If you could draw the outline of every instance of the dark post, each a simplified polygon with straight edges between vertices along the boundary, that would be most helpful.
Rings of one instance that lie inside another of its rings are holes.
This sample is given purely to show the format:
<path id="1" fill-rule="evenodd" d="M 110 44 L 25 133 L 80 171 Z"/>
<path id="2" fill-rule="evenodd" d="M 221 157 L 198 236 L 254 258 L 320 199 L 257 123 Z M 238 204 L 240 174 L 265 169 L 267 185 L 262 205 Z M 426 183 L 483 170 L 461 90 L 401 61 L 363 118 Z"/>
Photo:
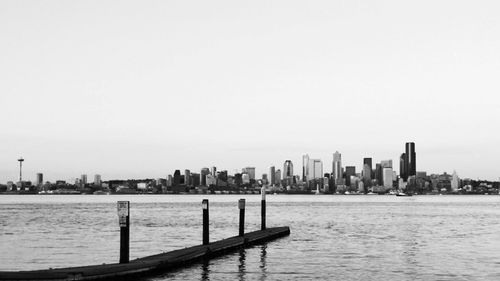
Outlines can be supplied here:
<path id="1" fill-rule="evenodd" d="M 244 236 L 244 228 L 245 210 L 245 199 L 240 199 L 238 203 L 238 206 L 240 210 L 239 225 L 239 236 Z"/>
<path id="2" fill-rule="evenodd" d="M 262 197 L 261 204 L 261 230 L 265 230 L 266 228 L 266 191 L 265 187 L 262 187 L 261 192 Z"/>
<path id="3" fill-rule="evenodd" d="M 208 245 L 209 243 L 209 206 L 208 199 L 204 199 L 202 200 L 203 218 L 203 245 Z"/>
<path id="4" fill-rule="evenodd" d="M 129 218 L 130 212 L 130 201 L 118 201 L 117 204 L 118 213 L 120 229 L 120 258 L 119 263 L 129 263 L 129 251 L 130 229 L 130 222 Z"/>

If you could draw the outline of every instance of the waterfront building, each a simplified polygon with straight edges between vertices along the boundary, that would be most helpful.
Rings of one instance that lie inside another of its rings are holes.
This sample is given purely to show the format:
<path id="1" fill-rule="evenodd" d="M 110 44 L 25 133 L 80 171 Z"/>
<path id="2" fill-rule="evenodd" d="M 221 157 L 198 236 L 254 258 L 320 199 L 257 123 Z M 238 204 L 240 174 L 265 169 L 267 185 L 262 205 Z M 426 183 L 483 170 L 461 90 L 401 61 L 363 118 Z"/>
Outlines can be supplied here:
<path id="1" fill-rule="evenodd" d="M 363 164 L 362 177 L 364 184 L 365 187 L 367 187 L 371 186 L 372 172 L 372 158 L 364 158 L 363 160 Z"/>
<path id="2" fill-rule="evenodd" d="M 249 184 L 250 182 L 250 178 L 249 174 L 246 173 L 242 173 L 242 183 L 245 184 Z"/>
<path id="3" fill-rule="evenodd" d="M 347 186 L 351 186 L 351 178 L 352 176 L 356 176 L 356 170 L 355 166 L 346 166 L 345 168 L 346 180 L 346 184 Z"/>
<path id="4" fill-rule="evenodd" d="M 375 169 L 375 179 L 378 185 L 382 185 L 383 183 L 383 170 L 382 165 L 381 163 L 377 163 Z"/>
<path id="5" fill-rule="evenodd" d="M 101 175 L 97 174 L 95 175 L 94 176 L 94 185 L 97 186 L 101 186 L 102 184 Z"/>
<path id="6" fill-rule="evenodd" d="M 173 186 L 179 186 L 181 183 L 181 174 L 180 170 L 175 170 L 173 178 Z"/>
<path id="7" fill-rule="evenodd" d="M 43 173 L 37 173 L 36 178 L 36 185 L 39 186 L 43 184 Z"/>
<path id="8" fill-rule="evenodd" d="M 407 177 L 414 176 L 416 176 L 416 160 L 415 143 L 413 142 L 407 142 L 405 145 L 405 156 L 406 154 L 405 161 L 405 165 L 407 173 Z"/>
<path id="9" fill-rule="evenodd" d="M 384 187 L 389 189 L 393 187 L 393 171 L 392 167 L 387 167 L 383 168 L 383 185 Z"/>
<path id="10" fill-rule="evenodd" d="M 263 184 L 268 184 L 269 180 L 268 182 L 268 175 L 266 174 L 262 174 L 262 180 Z"/>
<path id="11" fill-rule="evenodd" d="M 243 173 L 247 173 L 249 176 L 251 180 L 255 180 L 256 179 L 255 174 L 255 167 L 245 167 L 247 168 L 243 168 L 242 171 Z"/>
<path id="12" fill-rule="evenodd" d="M 277 169 L 275 173 L 275 185 L 280 186 L 281 186 L 281 170 L 279 169 Z"/>
<path id="13" fill-rule="evenodd" d="M 200 184 L 203 186 L 207 186 L 206 177 L 209 173 L 210 175 L 210 169 L 208 168 L 202 168 L 200 174 Z"/>
<path id="14" fill-rule="evenodd" d="M 271 166 L 269 172 L 270 179 L 270 183 L 271 185 L 275 185 L 276 183 L 276 175 L 275 166 Z"/>
<path id="15" fill-rule="evenodd" d="M 310 159 L 309 164 L 309 169 L 307 181 L 309 181 L 323 178 L 323 168 L 322 161 L 319 159 Z"/>
<path id="16" fill-rule="evenodd" d="M 190 186 L 191 184 L 191 173 L 189 169 L 185 169 L 184 174 L 184 183 L 186 186 Z"/>
<path id="17" fill-rule="evenodd" d="M 212 175 L 213 174 L 210 174 L 206 175 L 206 182 L 207 186 L 215 186 L 217 184 L 217 180 L 216 176 Z"/>
<path id="18" fill-rule="evenodd" d="M 302 180 L 303 182 L 307 182 L 309 179 L 309 165 L 310 161 L 309 156 L 308 154 L 304 155 L 303 155 L 302 159 L 303 167 Z"/>
<path id="19" fill-rule="evenodd" d="M 293 164 L 291 160 L 286 160 L 284 164 L 283 171 L 283 179 L 285 179 L 293 177 Z"/>
<path id="20" fill-rule="evenodd" d="M 82 180 L 80 182 L 82 186 L 86 185 L 87 183 L 87 176 L 86 174 L 82 174 L 80 179 Z"/>
<path id="21" fill-rule="evenodd" d="M 211 172 L 211 173 L 215 178 L 217 175 L 217 170 L 215 166 L 213 166 Z"/>
<path id="22" fill-rule="evenodd" d="M 333 155 L 332 170 L 332 175 L 334 182 L 334 186 L 343 184 L 342 179 L 342 165 L 341 152 L 340 154 L 337 150 Z"/>
<path id="23" fill-rule="evenodd" d="M 167 178 L 167 187 L 171 187 L 173 184 L 173 179 L 172 175 L 168 175 Z"/>
<path id="24" fill-rule="evenodd" d="M 406 164 L 406 154 L 404 153 L 402 153 L 400 157 L 400 177 L 405 181 L 407 180 L 408 176 Z"/>

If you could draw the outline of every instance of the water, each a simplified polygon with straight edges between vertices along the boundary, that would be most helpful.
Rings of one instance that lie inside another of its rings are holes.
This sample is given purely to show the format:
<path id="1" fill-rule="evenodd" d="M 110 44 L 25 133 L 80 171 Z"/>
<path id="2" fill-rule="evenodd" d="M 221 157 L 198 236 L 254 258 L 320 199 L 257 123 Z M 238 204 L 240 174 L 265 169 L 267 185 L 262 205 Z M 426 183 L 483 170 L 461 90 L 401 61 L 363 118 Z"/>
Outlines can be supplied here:
<path id="1" fill-rule="evenodd" d="M 278 196 L 268 196 L 268 226 L 291 226 L 291 236 L 246 249 L 216 259 L 143 280 L 302 280 L 307 279 L 332 280 L 500 280 L 500 196 L 422 196 L 406 197 L 384 196 Z M 52 268 L 117 262 L 119 257 L 119 230 L 116 209 L 116 200 L 131 200 L 131 259 L 195 245 L 201 243 L 201 202 L 204 197 L 210 199 L 211 240 L 223 239 L 238 234 L 238 215 L 237 202 L 239 198 L 247 198 L 246 231 L 260 229 L 260 195 L 208 195 L 100 196 L 80 195 L 36 196 L 0 196 L 0 270 L 22 270 Z"/>

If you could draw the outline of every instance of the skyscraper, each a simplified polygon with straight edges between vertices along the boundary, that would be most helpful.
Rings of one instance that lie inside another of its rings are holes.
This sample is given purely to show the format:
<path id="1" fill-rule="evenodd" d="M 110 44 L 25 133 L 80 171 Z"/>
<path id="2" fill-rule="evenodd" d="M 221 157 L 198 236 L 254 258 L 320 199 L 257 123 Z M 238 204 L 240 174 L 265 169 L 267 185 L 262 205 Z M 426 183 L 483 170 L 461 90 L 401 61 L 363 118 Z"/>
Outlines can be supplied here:
<path id="1" fill-rule="evenodd" d="M 186 169 L 185 168 L 184 174 L 185 182 L 186 186 L 190 186 L 191 184 L 191 175 L 190 170 Z"/>
<path id="2" fill-rule="evenodd" d="M 351 180 L 350 182 L 351 176 L 356 176 L 356 170 L 355 166 L 346 166 L 345 170 L 346 176 L 346 185 L 350 186 L 351 184 Z"/>
<path id="3" fill-rule="evenodd" d="M 302 181 L 305 182 L 308 180 L 309 166 L 309 159 L 310 161 L 308 154 L 305 155 L 304 154 L 302 158 L 303 162 L 303 168 Z"/>
<path id="4" fill-rule="evenodd" d="M 337 185 L 342 184 L 342 167 L 341 152 L 340 154 L 337 150 L 333 155 L 333 159 L 332 176 L 334 180 L 334 184 Z"/>
<path id="5" fill-rule="evenodd" d="M 81 177 L 81 184 L 83 185 L 87 184 L 87 176 L 86 174 L 82 174 Z"/>
<path id="6" fill-rule="evenodd" d="M 271 185 L 275 185 L 276 183 L 276 177 L 275 173 L 276 174 L 275 168 L 276 167 L 272 166 L 271 165 L 269 173 L 270 179 L 270 183 Z"/>
<path id="7" fill-rule="evenodd" d="M 416 160 L 415 143 L 413 142 L 409 142 L 405 144 L 406 164 L 407 170 L 407 175 L 408 177 L 412 176 L 416 176 Z"/>
<path id="8" fill-rule="evenodd" d="M 277 186 L 281 186 L 281 170 L 279 169 L 277 169 L 275 173 L 275 183 Z"/>
<path id="9" fill-rule="evenodd" d="M 95 175 L 94 176 L 94 185 L 97 186 L 101 186 L 102 182 L 101 177 L 101 175 L 97 174 Z"/>
<path id="10" fill-rule="evenodd" d="M 242 173 L 244 173 L 248 174 L 250 179 L 253 180 L 255 180 L 255 167 L 247 167 L 242 169 Z"/>
<path id="11" fill-rule="evenodd" d="M 291 160 L 286 160 L 284 164 L 283 173 L 283 179 L 290 178 L 288 177 L 293 177 L 293 162 L 292 164 Z"/>
<path id="12" fill-rule="evenodd" d="M 318 159 L 311 159 L 309 164 L 310 168 L 309 176 L 311 180 L 314 179 L 320 179 L 324 177 L 323 172 L 323 168 L 322 161 Z"/>
<path id="13" fill-rule="evenodd" d="M 372 179 L 372 158 L 364 158 L 363 161 L 363 179 L 367 180 L 368 181 Z"/>
<path id="14" fill-rule="evenodd" d="M 37 186 L 40 185 L 44 184 L 43 183 L 43 173 L 37 173 L 37 177 L 35 178 L 37 178 L 36 183 Z"/>
<path id="15" fill-rule="evenodd" d="M 402 153 L 400 157 L 400 177 L 405 181 L 407 180 L 408 176 L 407 172 L 406 159 L 406 154 L 404 153 Z"/>
<path id="16" fill-rule="evenodd" d="M 203 186 L 207 186 L 206 177 L 209 173 L 210 175 L 210 169 L 208 168 L 202 168 L 200 174 L 200 184 Z"/>

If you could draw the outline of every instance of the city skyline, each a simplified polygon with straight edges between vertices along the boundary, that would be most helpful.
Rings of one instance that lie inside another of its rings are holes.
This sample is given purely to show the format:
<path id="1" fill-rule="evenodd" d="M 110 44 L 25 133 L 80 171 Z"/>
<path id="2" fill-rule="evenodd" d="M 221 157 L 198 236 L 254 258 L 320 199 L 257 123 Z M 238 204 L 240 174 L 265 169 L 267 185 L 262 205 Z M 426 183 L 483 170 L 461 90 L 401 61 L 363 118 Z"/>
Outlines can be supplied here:
<path id="1" fill-rule="evenodd" d="M 500 20 L 496 12 L 500 6 L 497 2 L 468 3 L 448 0 L 415 2 L 387 1 L 320 1 L 304 5 L 302 1 L 204 2 L 145 2 L 138 6 L 135 2 L 122 1 L 119 6 L 113 1 L 86 2 L 50 1 L 5 1 L 0 2 L 0 36 L 7 44 L 0 44 L 0 101 L 1 107 L 0 182 L 16 179 L 18 172 L 15 160 L 22 155 L 24 173 L 32 179 L 38 171 L 49 179 L 78 177 L 81 173 L 100 174 L 105 178 L 163 177 L 177 168 L 196 170 L 214 165 L 231 170 L 253 165 L 261 175 L 272 165 L 282 169 L 282 160 L 290 159 L 300 169 L 301 155 L 309 154 L 330 169 L 331 153 L 341 151 L 343 165 L 359 165 L 361 158 L 393 159 L 395 169 L 399 169 L 400 145 L 410 140 L 418 144 L 418 168 L 429 172 L 455 171 L 472 178 L 498 180 L 500 172 L 497 166 L 500 138 L 498 113 L 500 85 L 496 80 L 500 75 Z"/>
<path id="2" fill-rule="evenodd" d="M 382 179 L 388 178 L 393 180 L 397 179 L 392 174 L 399 176 L 406 182 L 409 176 L 414 176 L 419 172 L 424 172 L 430 174 L 438 174 L 442 172 L 434 172 L 416 168 L 416 157 L 415 142 L 406 142 L 404 145 L 404 151 L 399 158 L 400 164 L 400 170 L 393 169 L 393 159 L 374 159 L 370 157 L 363 157 L 361 165 L 352 164 L 348 164 L 344 166 L 342 162 L 342 153 L 336 150 L 333 154 L 331 170 L 323 168 L 324 163 L 321 158 L 313 159 L 307 154 L 302 155 L 302 166 L 300 171 L 293 171 L 293 161 L 289 159 L 283 161 L 283 175 L 280 174 L 281 178 L 296 177 L 304 182 L 320 178 L 325 174 L 329 174 L 335 184 L 345 184 L 345 182 L 338 182 L 338 178 L 335 175 L 336 171 L 343 171 L 348 177 L 351 172 L 347 172 L 348 168 L 354 167 L 354 169 L 358 168 L 357 173 L 365 180 L 369 181 L 374 180 L 378 180 L 381 185 L 385 185 Z M 228 169 L 224 167 L 211 166 L 211 169 L 205 166 L 197 170 L 193 170 L 196 174 L 199 170 L 199 175 L 208 174 L 215 176 L 219 172 L 224 172 L 228 175 L 234 175 L 238 173 L 244 174 L 248 174 L 249 178 L 254 180 L 264 178 L 270 182 L 277 177 L 276 172 L 281 172 L 280 169 L 276 170 L 274 164 L 266 168 L 252 167 L 247 166 L 239 169 Z M 73 176 L 68 178 L 50 178 L 53 182 L 57 180 L 64 180 L 70 182 L 80 182 L 87 183 L 87 173 L 83 173 L 78 177 Z M 176 172 L 184 168 L 177 167 L 166 175 L 149 177 L 141 176 L 135 178 L 162 178 L 169 179 Z M 38 183 L 43 182 L 44 174 L 39 171 L 35 173 L 35 179 L 22 179 L 25 181 L 32 181 Z M 94 182 L 102 182 L 101 174 L 95 172 L 94 177 Z M 133 177 L 107 178 L 107 180 L 118 180 L 133 179 Z M 185 178 L 189 178 L 190 170 L 185 168 L 184 172 Z M 497 181 L 497 179 L 476 178 L 483 180 Z M 17 160 L 23 162 L 26 160 L 22 157 Z M 464 175 L 464 178 L 474 179 L 475 178 Z M 412 160 L 407 158 L 407 154 L 411 155 Z M 442 173 L 449 173 L 449 170 L 443 170 Z M 21 176 L 21 169 L 18 169 L 19 177 Z M 8 181 L 17 182 L 13 179 L 10 179 Z M 453 169 L 453 173 L 456 174 L 456 169 Z M 263 173 L 257 173 L 260 169 Z M 227 172 L 234 171 L 234 173 Z"/>

